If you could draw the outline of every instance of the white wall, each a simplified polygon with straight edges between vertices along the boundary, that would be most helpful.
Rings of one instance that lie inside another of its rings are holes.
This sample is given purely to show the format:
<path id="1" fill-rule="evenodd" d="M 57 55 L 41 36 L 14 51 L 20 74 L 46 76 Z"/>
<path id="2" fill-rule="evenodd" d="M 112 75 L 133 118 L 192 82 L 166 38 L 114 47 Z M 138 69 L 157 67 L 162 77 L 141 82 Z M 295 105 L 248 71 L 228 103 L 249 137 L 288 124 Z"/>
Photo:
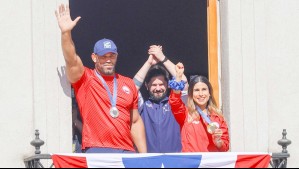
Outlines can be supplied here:
<path id="1" fill-rule="evenodd" d="M 287 129 L 288 134 L 287 138 L 293 141 L 288 148 L 291 158 L 288 159 L 288 167 L 296 167 L 296 158 L 299 158 L 299 150 L 296 148 L 299 144 L 295 142 L 299 137 L 297 133 L 299 127 L 296 123 L 299 116 L 296 110 L 299 109 L 299 91 L 298 87 L 299 79 L 299 51 L 298 44 L 299 36 L 298 32 L 299 28 L 299 1 L 295 0 L 220 0 L 221 41 L 222 79 L 222 96 L 223 108 L 229 121 L 231 137 L 231 151 L 252 151 L 281 152 L 282 148 L 276 142 L 283 137 L 281 134 L 283 129 Z"/>
<path id="2" fill-rule="evenodd" d="M 55 152 L 71 152 L 71 109 L 70 86 L 66 81 L 65 76 L 59 77 L 64 61 L 61 53 L 59 28 L 56 22 L 54 11 L 59 3 L 64 1 L 47 0 L 0 0 L 0 10 L 2 14 L 0 16 L 0 56 L 1 60 L 0 65 L 0 77 L 1 81 L 0 86 L 0 100 L 1 110 L 0 117 L 1 153 L 0 157 L 1 161 L 1 167 L 24 167 L 23 159 L 34 154 L 34 148 L 29 144 L 34 138 L 34 130 L 39 128 L 41 135 L 39 137 L 47 143 L 41 148 L 42 153 Z"/>
<path id="3" fill-rule="evenodd" d="M 32 113 L 33 111 L 33 100 L 32 96 L 33 92 L 32 84 L 27 82 L 32 82 L 32 56 L 31 37 L 29 33 L 31 32 L 31 25 L 27 23 L 30 19 L 31 12 L 30 3 L 20 0 L 10 4 L 9 1 L 1 1 L 0 8 L 1 13 L 6 14 L 0 16 L 0 32 L 1 30 L 0 39 L 0 55 L 1 59 L 0 66 L 0 77 L 1 81 L 0 86 L 0 98 L 1 110 L 0 117 L 1 153 L 0 157 L 1 159 L 1 167 L 13 167 L 14 162 L 16 167 L 23 167 L 22 159 L 24 155 L 31 152 L 28 145 L 32 139 L 33 125 L 27 125 L 33 123 Z M 28 36 L 24 36 L 25 32 L 27 32 Z M 17 11 L 23 8 L 22 12 Z"/>

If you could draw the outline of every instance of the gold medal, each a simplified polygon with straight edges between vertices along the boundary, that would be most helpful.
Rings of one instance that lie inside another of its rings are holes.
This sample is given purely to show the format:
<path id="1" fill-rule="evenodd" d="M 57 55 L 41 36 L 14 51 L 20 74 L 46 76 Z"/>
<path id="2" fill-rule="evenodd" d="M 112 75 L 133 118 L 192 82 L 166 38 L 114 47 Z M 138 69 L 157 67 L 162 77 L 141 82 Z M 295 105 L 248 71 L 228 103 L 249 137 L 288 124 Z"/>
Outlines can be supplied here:
<path id="1" fill-rule="evenodd" d="M 207 127 L 207 131 L 211 134 L 212 134 L 216 131 L 215 130 L 219 128 L 219 124 L 217 122 L 214 122 L 210 123 Z"/>
<path id="2" fill-rule="evenodd" d="M 110 110 L 110 114 L 113 118 L 117 118 L 119 116 L 119 112 L 117 108 L 116 107 L 112 107 Z"/>

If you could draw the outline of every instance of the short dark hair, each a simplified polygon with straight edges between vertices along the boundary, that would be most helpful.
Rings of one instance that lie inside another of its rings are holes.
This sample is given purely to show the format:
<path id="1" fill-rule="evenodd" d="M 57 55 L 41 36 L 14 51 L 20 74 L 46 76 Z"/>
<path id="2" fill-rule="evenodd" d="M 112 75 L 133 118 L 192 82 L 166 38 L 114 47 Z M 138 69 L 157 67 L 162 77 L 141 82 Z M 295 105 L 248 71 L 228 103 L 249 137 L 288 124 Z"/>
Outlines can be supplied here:
<path id="1" fill-rule="evenodd" d="M 148 84 L 150 80 L 154 77 L 161 76 L 163 76 L 166 82 L 168 83 L 169 79 L 170 76 L 168 71 L 162 66 L 158 64 L 154 65 L 149 69 L 149 70 L 145 78 L 145 83 L 147 83 Z"/>

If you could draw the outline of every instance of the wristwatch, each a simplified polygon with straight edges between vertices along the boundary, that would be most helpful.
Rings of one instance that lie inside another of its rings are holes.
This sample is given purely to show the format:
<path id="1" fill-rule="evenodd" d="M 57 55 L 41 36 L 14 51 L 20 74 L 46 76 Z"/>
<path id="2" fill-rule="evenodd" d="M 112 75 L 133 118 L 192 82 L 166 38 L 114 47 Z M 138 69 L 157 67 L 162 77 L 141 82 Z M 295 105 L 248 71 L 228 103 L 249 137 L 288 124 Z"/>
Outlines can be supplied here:
<path id="1" fill-rule="evenodd" d="M 169 59 L 165 56 L 164 60 L 160 62 L 162 63 L 162 64 L 168 60 Z"/>

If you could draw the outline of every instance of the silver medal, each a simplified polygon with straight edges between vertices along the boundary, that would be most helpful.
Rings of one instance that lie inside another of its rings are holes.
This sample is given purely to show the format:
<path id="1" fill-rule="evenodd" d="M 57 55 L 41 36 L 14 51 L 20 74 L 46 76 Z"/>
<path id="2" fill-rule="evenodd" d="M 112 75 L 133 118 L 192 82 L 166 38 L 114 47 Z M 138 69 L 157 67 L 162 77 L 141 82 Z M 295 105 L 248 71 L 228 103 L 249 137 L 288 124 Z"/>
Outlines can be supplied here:
<path id="1" fill-rule="evenodd" d="M 117 118 L 119 116 L 119 112 L 117 108 L 116 107 L 112 107 L 110 110 L 110 114 L 113 118 Z"/>
<path id="2" fill-rule="evenodd" d="M 219 128 L 219 124 L 217 122 L 213 122 L 209 124 L 207 128 L 208 132 L 211 134 L 212 134 L 216 131 L 215 130 Z"/>

